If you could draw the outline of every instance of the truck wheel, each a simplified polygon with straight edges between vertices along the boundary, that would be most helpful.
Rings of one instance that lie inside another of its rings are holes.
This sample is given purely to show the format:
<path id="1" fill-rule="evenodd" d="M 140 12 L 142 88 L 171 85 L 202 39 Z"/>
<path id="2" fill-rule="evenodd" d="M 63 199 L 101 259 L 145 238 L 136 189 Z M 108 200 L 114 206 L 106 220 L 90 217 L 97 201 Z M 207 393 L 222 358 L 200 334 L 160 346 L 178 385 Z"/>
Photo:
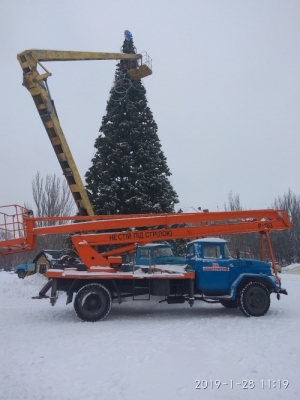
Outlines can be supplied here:
<path id="1" fill-rule="evenodd" d="M 26 275 L 26 271 L 24 270 L 19 270 L 18 273 L 18 277 L 22 279 L 24 279 Z"/>
<path id="2" fill-rule="evenodd" d="M 240 310 L 248 317 L 253 316 L 257 317 L 265 315 L 269 309 L 270 305 L 270 294 L 268 290 L 265 285 L 259 282 L 249 282 L 241 291 L 238 302 Z"/>
<path id="3" fill-rule="evenodd" d="M 236 301 L 230 300 L 232 301 L 220 301 L 220 304 L 226 308 L 238 308 L 238 304 L 237 301 Z"/>
<path id="4" fill-rule="evenodd" d="M 75 298 L 74 304 L 74 308 L 77 315 L 84 321 L 93 322 L 97 321 L 102 320 L 107 316 L 111 308 L 112 300 L 111 294 L 106 287 L 100 284 L 94 283 L 96 284 L 88 284 L 82 287 L 78 292 Z"/>

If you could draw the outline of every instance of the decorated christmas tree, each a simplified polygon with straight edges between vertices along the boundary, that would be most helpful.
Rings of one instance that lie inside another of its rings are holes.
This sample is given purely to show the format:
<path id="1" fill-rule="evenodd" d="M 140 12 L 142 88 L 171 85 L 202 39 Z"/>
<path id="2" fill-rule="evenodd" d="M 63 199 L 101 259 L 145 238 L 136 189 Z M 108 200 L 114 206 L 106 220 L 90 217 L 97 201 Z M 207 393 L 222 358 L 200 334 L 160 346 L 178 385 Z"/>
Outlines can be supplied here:
<path id="1" fill-rule="evenodd" d="M 178 203 L 178 198 L 168 178 L 171 174 L 157 134 L 157 127 L 151 111 L 147 105 L 146 92 L 141 80 L 132 80 L 126 71 L 137 66 L 136 61 L 121 60 L 117 65 L 114 82 L 106 108 L 106 114 L 103 118 L 99 136 L 95 142 L 96 153 L 92 160 L 92 165 L 86 173 L 86 187 L 89 193 L 96 214 L 122 214 L 174 212 L 174 203 Z M 137 53 L 130 31 L 125 31 L 125 38 L 122 48 L 122 53 Z"/>

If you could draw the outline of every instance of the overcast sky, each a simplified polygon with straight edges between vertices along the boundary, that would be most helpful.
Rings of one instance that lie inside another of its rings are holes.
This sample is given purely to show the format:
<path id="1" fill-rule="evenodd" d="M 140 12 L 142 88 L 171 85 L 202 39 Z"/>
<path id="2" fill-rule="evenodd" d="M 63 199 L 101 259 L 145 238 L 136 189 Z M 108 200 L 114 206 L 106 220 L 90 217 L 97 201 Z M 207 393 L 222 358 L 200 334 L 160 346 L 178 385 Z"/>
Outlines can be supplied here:
<path id="1" fill-rule="evenodd" d="M 127 29 L 131 31 L 138 52 L 147 51 L 153 61 L 153 75 L 143 80 L 147 93 L 148 103 L 158 127 L 158 134 L 172 174 L 171 182 L 179 196 L 181 208 L 186 212 L 198 207 L 222 211 L 230 191 L 239 197 L 244 208 L 268 208 L 278 195 L 283 195 L 290 187 L 295 194 L 300 194 L 300 0 L 150 0 L 145 2 L 134 0 L 80 0 L 0 0 L 1 97 L 0 118 L 1 123 L 0 162 L 0 205 L 29 203 L 33 205 L 31 183 L 38 170 L 44 176 L 55 173 L 62 177 L 62 172 L 29 92 L 22 85 L 22 72 L 16 57 L 19 52 L 32 48 L 64 50 L 119 52 Z M 86 62 L 59 62 L 45 63 L 46 68 L 54 75 L 47 80 L 64 132 L 82 178 L 90 166 L 95 151 L 94 147 L 114 76 L 116 61 L 90 61 Z"/>

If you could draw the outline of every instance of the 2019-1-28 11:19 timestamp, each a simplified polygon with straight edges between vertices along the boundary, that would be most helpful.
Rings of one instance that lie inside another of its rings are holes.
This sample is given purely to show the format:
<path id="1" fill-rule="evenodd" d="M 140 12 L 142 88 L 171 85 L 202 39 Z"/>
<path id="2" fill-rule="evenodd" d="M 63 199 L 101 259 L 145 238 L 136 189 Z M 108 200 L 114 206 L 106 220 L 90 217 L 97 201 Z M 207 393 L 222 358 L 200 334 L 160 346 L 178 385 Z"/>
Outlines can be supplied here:
<path id="1" fill-rule="evenodd" d="M 240 387 L 242 389 L 246 390 L 258 388 L 265 389 L 287 389 L 289 385 L 289 381 L 286 379 L 279 379 L 275 380 L 269 379 L 253 380 L 251 379 L 247 380 L 235 381 L 231 379 L 227 382 L 216 379 L 216 380 L 211 379 L 207 380 L 203 379 L 201 380 L 195 380 L 195 389 L 219 389 L 226 386 L 232 389 L 236 387 Z"/>

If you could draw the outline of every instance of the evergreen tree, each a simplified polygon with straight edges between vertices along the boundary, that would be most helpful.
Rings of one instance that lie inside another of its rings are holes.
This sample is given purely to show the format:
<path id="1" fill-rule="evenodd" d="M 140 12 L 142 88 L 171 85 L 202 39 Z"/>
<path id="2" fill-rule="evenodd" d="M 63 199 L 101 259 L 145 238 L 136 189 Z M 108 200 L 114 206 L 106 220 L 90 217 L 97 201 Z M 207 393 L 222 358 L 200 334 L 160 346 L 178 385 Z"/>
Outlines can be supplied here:
<path id="1" fill-rule="evenodd" d="M 147 105 L 146 92 L 141 80 L 132 80 L 128 74 L 128 70 L 137 66 L 136 61 L 121 60 L 117 65 L 114 84 L 110 92 L 110 97 L 107 103 L 106 114 L 103 118 L 99 136 L 95 143 L 96 153 L 92 161 L 92 165 L 86 174 L 86 187 L 89 193 L 96 214 L 119 214 L 174 212 L 174 203 L 178 203 L 178 198 L 168 178 L 171 174 L 157 134 L 157 127 L 151 111 Z M 125 30 L 125 39 L 121 50 L 125 53 L 136 53 L 131 33 Z"/>

